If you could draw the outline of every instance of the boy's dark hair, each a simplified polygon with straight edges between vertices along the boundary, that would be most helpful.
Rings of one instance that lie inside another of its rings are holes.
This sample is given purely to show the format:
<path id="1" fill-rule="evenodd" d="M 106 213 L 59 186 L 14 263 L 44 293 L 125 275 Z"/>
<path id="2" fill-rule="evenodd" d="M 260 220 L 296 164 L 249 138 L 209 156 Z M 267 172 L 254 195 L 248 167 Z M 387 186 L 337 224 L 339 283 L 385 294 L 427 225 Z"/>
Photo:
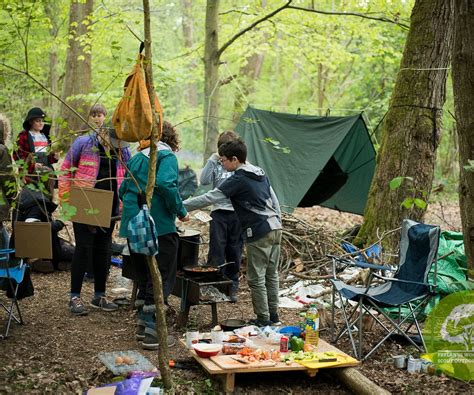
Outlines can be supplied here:
<path id="1" fill-rule="evenodd" d="M 238 134 L 231 130 L 227 130 L 229 131 L 222 132 L 218 137 L 217 146 L 218 148 L 222 145 L 228 142 L 234 141 L 238 139 L 239 138 Z"/>
<path id="2" fill-rule="evenodd" d="M 171 149 L 175 152 L 179 150 L 180 146 L 180 142 L 178 134 L 175 128 L 168 121 L 164 121 L 163 126 L 163 131 L 160 140 L 161 141 L 169 145 Z"/>
<path id="3" fill-rule="evenodd" d="M 220 156 L 224 156 L 229 159 L 235 156 L 239 161 L 241 163 L 245 163 L 247 156 L 247 148 L 245 142 L 241 138 L 237 138 L 236 140 L 225 143 L 219 147 L 218 152 Z"/>
<path id="4" fill-rule="evenodd" d="M 91 107 L 89 112 L 89 116 L 94 116 L 98 114 L 103 114 L 104 116 L 107 115 L 107 111 L 104 105 L 100 103 L 96 103 Z"/>

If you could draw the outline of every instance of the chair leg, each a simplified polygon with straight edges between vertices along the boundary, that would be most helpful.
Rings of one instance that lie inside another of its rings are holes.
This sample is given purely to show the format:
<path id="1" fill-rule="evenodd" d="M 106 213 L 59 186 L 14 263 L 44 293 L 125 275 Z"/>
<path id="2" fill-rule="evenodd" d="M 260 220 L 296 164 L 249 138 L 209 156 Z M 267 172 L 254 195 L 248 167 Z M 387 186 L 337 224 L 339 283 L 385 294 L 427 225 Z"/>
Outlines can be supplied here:
<path id="1" fill-rule="evenodd" d="M 335 340 L 335 298 L 335 289 L 333 285 L 332 290 L 332 311 L 331 318 L 332 316 L 331 323 L 331 340 L 334 344 Z"/>
<path id="2" fill-rule="evenodd" d="M 350 321 L 355 311 L 357 311 L 358 306 L 356 306 L 348 318 L 346 311 L 346 307 L 348 303 L 348 301 L 345 305 L 342 298 L 342 295 L 338 291 L 341 302 L 342 310 L 346 328 L 343 328 L 337 336 L 335 341 L 339 340 L 342 335 L 347 331 L 354 353 L 355 357 L 359 359 L 359 357 L 356 345 L 354 339 L 352 335 L 351 326 L 353 326 Z"/>

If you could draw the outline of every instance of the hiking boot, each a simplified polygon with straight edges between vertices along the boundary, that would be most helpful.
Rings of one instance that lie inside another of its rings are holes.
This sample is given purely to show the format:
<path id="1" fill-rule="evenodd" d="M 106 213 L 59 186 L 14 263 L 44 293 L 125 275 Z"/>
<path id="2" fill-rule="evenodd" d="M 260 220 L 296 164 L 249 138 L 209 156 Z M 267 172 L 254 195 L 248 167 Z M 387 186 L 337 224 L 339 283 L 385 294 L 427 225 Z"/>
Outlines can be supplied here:
<path id="1" fill-rule="evenodd" d="M 270 320 L 274 326 L 275 325 L 278 326 L 278 325 L 282 325 L 281 321 L 280 321 L 278 313 L 270 313 Z"/>
<path id="2" fill-rule="evenodd" d="M 106 297 L 104 296 L 96 296 L 91 300 L 90 305 L 90 306 L 94 308 L 104 310 L 102 311 L 110 312 L 118 310 L 118 305 L 112 302 L 108 301 Z"/>
<path id="3" fill-rule="evenodd" d="M 89 314 L 85 307 L 80 297 L 76 296 L 75 296 L 70 299 L 69 306 L 70 310 L 72 314 L 78 316 L 85 315 Z"/>
<path id="4" fill-rule="evenodd" d="M 145 329 L 145 336 L 143 341 L 142 342 L 142 348 L 146 350 L 157 350 L 159 347 L 158 339 L 157 338 L 157 333 L 155 329 L 148 326 L 146 326 Z M 167 339 L 167 343 L 168 347 L 171 347 L 175 345 L 175 340 L 173 336 L 169 335 L 168 335 Z"/>
<path id="5" fill-rule="evenodd" d="M 268 320 L 261 320 L 257 318 L 255 319 L 249 320 L 249 324 L 252 325 L 259 327 L 264 327 L 273 325 L 272 321 Z"/>

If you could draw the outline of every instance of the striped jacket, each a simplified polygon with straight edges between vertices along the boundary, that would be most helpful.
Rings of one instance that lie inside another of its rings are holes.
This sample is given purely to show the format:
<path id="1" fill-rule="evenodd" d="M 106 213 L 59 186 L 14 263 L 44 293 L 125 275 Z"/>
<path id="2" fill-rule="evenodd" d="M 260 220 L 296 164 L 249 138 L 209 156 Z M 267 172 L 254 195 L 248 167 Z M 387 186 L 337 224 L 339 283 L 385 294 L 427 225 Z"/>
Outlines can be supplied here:
<path id="1" fill-rule="evenodd" d="M 94 187 L 96 183 L 100 162 L 98 145 L 99 143 L 95 132 L 90 134 L 78 137 L 71 146 L 61 167 L 62 174 L 59 178 L 59 198 L 61 202 L 68 202 L 70 190 L 72 185 L 80 187 Z M 117 170 L 116 174 L 117 180 L 117 193 L 123 180 L 126 169 L 120 161 L 117 161 Z M 124 164 L 130 159 L 131 155 L 128 148 L 123 148 L 117 151 Z"/>

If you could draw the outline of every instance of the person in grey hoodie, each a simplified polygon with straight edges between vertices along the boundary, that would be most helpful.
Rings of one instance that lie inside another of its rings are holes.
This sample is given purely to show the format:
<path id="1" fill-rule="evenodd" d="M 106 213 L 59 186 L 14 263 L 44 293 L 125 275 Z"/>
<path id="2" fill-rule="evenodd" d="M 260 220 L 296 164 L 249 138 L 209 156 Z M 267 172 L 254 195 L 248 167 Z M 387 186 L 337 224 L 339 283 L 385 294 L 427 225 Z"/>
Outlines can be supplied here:
<path id="1" fill-rule="evenodd" d="M 212 221 L 210 222 L 209 237 L 209 246 L 208 259 L 207 263 L 214 266 L 218 266 L 226 262 L 231 263 L 222 269 L 223 274 L 233 281 L 230 298 L 233 303 L 237 302 L 237 294 L 239 282 L 239 275 L 242 252 L 243 242 L 241 235 L 241 229 L 239 220 L 235 212 L 230 199 L 226 199 L 216 203 L 212 206 L 211 213 Z M 218 153 L 213 153 L 206 163 L 201 173 L 200 180 L 201 185 L 211 185 L 216 188 L 233 175 L 233 172 L 228 172 L 220 162 L 220 158 Z M 217 148 L 228 142 L 238 139 L 238 135 L 233 131 L 226 131 L 219 135 L 217 143 Z"/>
<path id="2" fill-rule="evenodd" d="M 278 268 L 280 253 L 282 228 L 280 207 L 276 196 L 264 171 L 258 167 L 246 162 L 247 154 L 247 148 L 243 140 L 239 139 L 224 144 L 219 147 L 220 161 L 225 170 L 234 174 L 216 188 L 200 196 L 185 200 L 184 205 L 188 211 L 195 210 L 230 199 L 241 225 L 242 233 L 247 245 L 247 279 L 251 292 L 253 308 L 257 318 L 249 322 L 255 325 L 264 326 L 279 323 L 278 310 L 278 293 L 279 287 Z"/>

